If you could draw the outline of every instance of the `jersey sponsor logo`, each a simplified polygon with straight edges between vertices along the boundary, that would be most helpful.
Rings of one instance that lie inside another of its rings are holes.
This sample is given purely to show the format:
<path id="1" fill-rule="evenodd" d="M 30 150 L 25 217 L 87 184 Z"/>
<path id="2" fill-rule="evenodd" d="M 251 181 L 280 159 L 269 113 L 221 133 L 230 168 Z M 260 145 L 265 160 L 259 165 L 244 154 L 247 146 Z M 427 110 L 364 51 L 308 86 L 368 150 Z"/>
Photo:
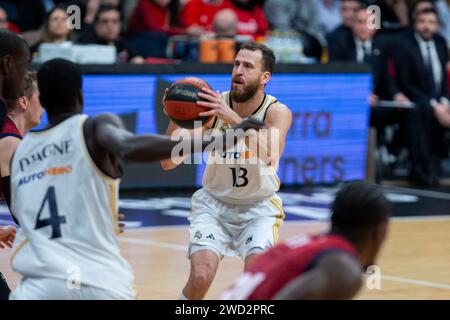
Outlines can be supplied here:
<path id="1" fill-rule="evenodd" d="M 26 157 L 19 160 L 19 164 L 21 172 L 24 172 L 25 169 L 31 165 L 36 162 L 41 162 L 49 158 L 55 157 L 62 156 L 69 154 L 73 151 L 73 139 L 65 140 L 58 143 L 53 143 L 45 145 L 41 150 Z"/>
<path id="2" fill-rule="evenodd" d="M 224 159 L 237 159 L 235 160 L 242 159 L 247 159 L 251 158 L 252 154 L 251 151 L 246 151 L 242 152 L 222 152 L 220 153 L 220 157 Z"/>
<path id="3" fill-rule="evenodd" d="M 247 245 L 253 241 L 253 236 L 251 236 L 248 238 L 247 239 L 245 244 Z"/>
<path id="4" fill-rule="evenodd" d="M 213 234 L 211 234 L 206 237 L 207 239 L 216 240 Z"/>
<path id="5" fill-rule="evenodd" d="M 19 186 L 42 179 L 47 176 L 56 176 L 70 174 L 72 171 L 72 166 L 67 166 L 63 167 L 53 167 L 41 172 L 32 174 L 28 176 L 21 178 L 18 185 Z"/>

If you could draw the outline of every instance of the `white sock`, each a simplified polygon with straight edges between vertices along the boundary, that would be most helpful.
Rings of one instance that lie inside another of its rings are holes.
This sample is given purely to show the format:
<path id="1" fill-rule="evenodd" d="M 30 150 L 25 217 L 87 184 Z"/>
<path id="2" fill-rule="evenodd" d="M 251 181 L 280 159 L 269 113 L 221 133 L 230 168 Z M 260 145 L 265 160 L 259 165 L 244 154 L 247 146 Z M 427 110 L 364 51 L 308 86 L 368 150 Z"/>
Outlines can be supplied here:
<path id="1" fill-rule="evenodd" d="M 182 291 L 179 297 L 179 300 L 189 300 L 186 296 L 185 297 Z"/>

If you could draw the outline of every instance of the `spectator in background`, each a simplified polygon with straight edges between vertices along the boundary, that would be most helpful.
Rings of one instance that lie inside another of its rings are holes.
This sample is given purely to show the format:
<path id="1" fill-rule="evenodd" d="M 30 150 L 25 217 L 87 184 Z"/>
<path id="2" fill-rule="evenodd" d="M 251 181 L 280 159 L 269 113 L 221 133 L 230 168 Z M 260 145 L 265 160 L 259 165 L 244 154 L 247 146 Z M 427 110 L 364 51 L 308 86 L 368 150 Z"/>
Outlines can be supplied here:
<path id="1" fill-rule="evenodd" d="M 0 4 L 8 13 L 9 21 L 13 23 L 23 32 L 31 30 L 35 30 L 39 29 L 42 25 L 45 19 L 46 15 L 45 7 L 43 3 L 39 0 L 1 0 Z"/>
<path id="2" fill-rule="evenodd" d="M 377 30 L 368 26 L 368 20 L 371 15 L 365 6 L 361 6 L 356 12 L 355 19 L 351 29 L 353 33 L 342 39 L 342 43 L 337 44 L 333 42 L 329 42 L 329 58 L 330 62 L 337 62 L 341 61 L 346 62 L 366 63 L 370 65 L 372 70 L 374 83 L 374 88 L 373 105 L 377 98 L 388 99 L 394 99 L 402 102 L 408 100 L 399 91 L 393 80 L 390 76 L 388 70 L 388 53 L 385 42 L 377 34 Z"/>
<path id="3" fill-rule="evenodd" d="M 360 2 L 357 0 L 341 0 L 340 11 L 341 19 L 343 24 L 340 25 L 327 35 L 327 39 L 328 47 L 339 46 L 345 45 L 345 39 L 351 36 L 352 32 L 352 28 L 355 20 L 355 16 L 360 6 Z M 333 48 L 330 50 L 338 50 Z"/>
<path id="4" fill-rule="evenodd" d="M 20 29 L 14 24 L 9 21 L 8 18 L 8 13 L 4 8 L 0 6 L 0 29 L 8 29 L 16 33 L 20 33 Z"/>
<path id="5" fill-rule="evenodd" d="M 56 7 L 49 12 L 48 12 L 44 21 L 43 30 L 42 36 L 40 41 L 36 44 L 31 47 L 31 51 L 33 56 L 37 56 L 39 48 L 42 43 L 48 43 L 61 44 L 67 41 L 72 41 L 73 36 L 72 32 L 69 28 L 67 23 L 68 15 L 64 7 Z"/>
<path id="6" fill-rule="evenodd" d="M 94 25 L 92 29 L 88 28 L 84 29 L 78 41 L 81 44 L 93 44 L 115 46 L 117 51 L 117 62 L 125 62 L 129 60 L 130 54 L 127 42 L 120 37 L 122 23 L 121 22 L 121 17 L 120 12 L 117 7 L 109 5 L 105 5 L 100 7 L 94 20 Z"/>
<path id="7" fill-rule="evenodd" d="M 398 85 L 410 100 L 416 103 L 416 108 L 409 112 L 407 122 L 410 153 L 413 165 L 412 178 L 418 184 L 428 186 L 434 186 L 438 184 L 437 176 L 438 166 L 438 156 L 448 156 L 448 146 L 444 147 L 444 139 L 445 133 L 450 127 L 450 110 L 449 95 L 446 70 L 446 65 L 449 60 L 448 50 L 445 40 L 438 33 L 439 26 L 437 12 L 433 9 L 426 9 L 416 13 L 413 32 L 407 33 L 398 39 L 398 45 L 395 51 L 395 62 Z"/>
<path id="8" fill-rule="evenodd" d="M 238 19 L 236 13 L 231 9 L 223 9 L 217 13 L 214 17 L 213 24 L 213 32 L 217 38 L 226 37 L 234 37 L 237 32 L 237 25 Z"/>
<path id="9" fill-rule="evenodd" d="M 232 7 L 232 5 L 229 0 L 188 0 L 182 9 L 181 16 L 183 24 L 187 27 L 186 30 L 186 34 L 194 36 L 199 36 L 207 32 L 211 32 L 213 28 L 214 17 L 216 13 L 224 9 L 228 9 Z"/>
<path id="10" fill-rule="evenodd" d="M 339 26 L 342 22 L 341 12 L 340 14 L 341 1 L 337 0 L 317 0 L 316 3 L 318 11 L 319 18 L 319 22 L 322 30 L 322 33 L 325 34 L 329 33 Z"/>
<path id="11" fill-rule="evenodd" d="M 8 18 L 7 13 L 1 6 L 0 9 L 0 29 L 9 29 L 8 26 Z"/>
<path id="12" fill-rule="evenodd" d="M 294 30 L 301 33 L 305 32 L 315 37 L 323 44 L 325 44 L 325 36 L 322 31 L 319 18 L 319 14 L 315 0 L 266 0 L 264 7 L 266 17 L 271 28 L 283 32 Z"/>
<path id="13" fill-rule="evenodd" d="M 264 12 L 262 8 L 256 4 L 254 0 L 232 0 L 232 10 L 235 11 L 237 18 L 237 35 L 248 35 L 253 36 L 253 38 L 257 40 L 260 37 L 265 37 L 266 34 L 269 28 Z"/>
<path id="14" fill-rule="evenodd" d="M 86 0 L 85 8 L 84 23 L 87 25 L 93 25 L 95 21 L 95 17 L 97 16 L 98 11 L 101 6 L 112 6 L 117 8 L 121 13 L 122 9 L 122 2 L 119 0 Z"/>
<path id="15" fill-rule="evenodd" d="M 414 20 L 418 12 L 427 9 L 434 9 L 438 12 L 440 28 L 440 32 L 443 37 L 450 43 L 450 9 L 448 3 L 444 0 L 417 0 L 412 7 L 411 14 L 413 20 Z M 413 29 L 413 26 L 410 27 Z"/>
<path id="16" fill-rule="evenodd" d="M 184 29 L 181 28 L 180 18 L 180 9 L 179 0 L 140 0 L 132 16 L 128 30 L 130 34 L 142 32 L 161 32 L 168 35 L 184 33 Z"/>

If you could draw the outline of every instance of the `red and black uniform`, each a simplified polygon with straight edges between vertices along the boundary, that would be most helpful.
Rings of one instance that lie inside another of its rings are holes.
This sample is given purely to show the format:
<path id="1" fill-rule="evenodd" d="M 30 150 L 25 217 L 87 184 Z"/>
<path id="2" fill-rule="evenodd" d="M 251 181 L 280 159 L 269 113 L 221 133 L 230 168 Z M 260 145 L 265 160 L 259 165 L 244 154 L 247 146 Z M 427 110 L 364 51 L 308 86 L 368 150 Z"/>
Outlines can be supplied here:
<path id="1" fill-rule="evenodd" d="M 6 117 L 2 128 L 0 132 L 0 140 L 7 137 L 15 137 L 21 140 L 23 138 L 20 132 L 13 121 L 8 117 Z M 9 177 L 5 177 L 1 179 L 0 180 L 0 198 L 1 200 L 4 196 L 5 190 L 4 186 L 4 182 L 9 179 Z"/>
<path id="2" fill-rule="evenodd" d="M 268 300 L 272 298 L 291 281 L 314 268 L 320 258 L 327 254 L 337 252 L 342 252 L 350 255 L 358 259 L 355 248 L 345 239 L 341 236 L 329 234 L 311 237 L 305 236 L 295 238 L 280 244 L 272 248 L 257 258 L 246 273 L 238 279 L 235 283 L 223 296 L 224 299 Z"/>
<path id="3" fill-rule="evenodd" d="M 22 136 L 12 120 L 6 116 L 6 103 L 0 97 L 0 140 L 5 137 L 12 136 L 22 139 Z M 10 293 L 10 289 L 2 273 L 0 271 L 0 300 L 8 300 L 8 298 Z M 5 188 L 8 192 L 6 192 L 9 201 L 9 181 L 9 177 L 4 177 L 6 178 L 0 179 L 0 201 L 4 195 L 4 191 L 3 184 L 5 181 Z"/>

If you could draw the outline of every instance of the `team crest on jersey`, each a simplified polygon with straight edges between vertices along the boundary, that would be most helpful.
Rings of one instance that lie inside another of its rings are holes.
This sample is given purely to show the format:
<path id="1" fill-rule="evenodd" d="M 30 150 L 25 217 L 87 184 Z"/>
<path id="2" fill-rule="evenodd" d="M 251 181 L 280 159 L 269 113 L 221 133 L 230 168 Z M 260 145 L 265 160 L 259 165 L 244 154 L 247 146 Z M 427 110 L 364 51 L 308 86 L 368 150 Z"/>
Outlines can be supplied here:
<path id="1" fill-rule="evenodd" d="M 194 236 L 194 238 L 198 240 L 202 238 L 202 233 L 199 231 L 197 231 Z"/>

